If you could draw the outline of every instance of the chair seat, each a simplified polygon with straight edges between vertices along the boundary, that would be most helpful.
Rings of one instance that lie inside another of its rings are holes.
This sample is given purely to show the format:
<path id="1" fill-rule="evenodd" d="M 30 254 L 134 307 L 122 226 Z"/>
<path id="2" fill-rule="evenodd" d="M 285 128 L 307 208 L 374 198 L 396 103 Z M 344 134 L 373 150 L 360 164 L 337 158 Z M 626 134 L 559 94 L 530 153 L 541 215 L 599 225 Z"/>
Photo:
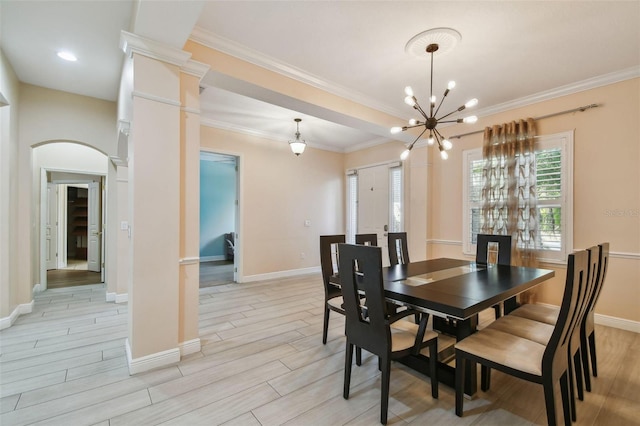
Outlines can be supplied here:
<path id="1" fill-rule="evenodd" d="M 404 320 L 400 320 L 390 324 L 392 343 L 391 353 L 405 350 L 414 346 L 419 327 L 417 324 Z M 428 329 L 424 334 L 422 342 L 427 342 L 433 338 L 437 338 L 438 334 Z"/>
<path id="2" fill-rule="evenodd" d="M 543 345 L 547 345 L 554 329 L 553 325 L 548 324 L 522 317 L 508 315 L 500 318 L 489 325 L 486 329 L 490 329 L 504 332 L 509 334 L 527 339 Z"/>
<path id="3" fill-rule="evenodd" d="M 557 321 L 559 313 L 559 309 L 560 308 L 536 304 L 526 304 L 511 312 L 510 315 L 526 318 L 548 324 L 555 325 Z"/>
<path id="4" fill-rule="evenodd" d="M 546 346 L 528 339 L 516 336 L 497 330 L 487 328 L 462 340 L 455 345 L 456 350 L 468 353 L 498 364 L 538 376 L 542 376 L 542 359 Z"/>

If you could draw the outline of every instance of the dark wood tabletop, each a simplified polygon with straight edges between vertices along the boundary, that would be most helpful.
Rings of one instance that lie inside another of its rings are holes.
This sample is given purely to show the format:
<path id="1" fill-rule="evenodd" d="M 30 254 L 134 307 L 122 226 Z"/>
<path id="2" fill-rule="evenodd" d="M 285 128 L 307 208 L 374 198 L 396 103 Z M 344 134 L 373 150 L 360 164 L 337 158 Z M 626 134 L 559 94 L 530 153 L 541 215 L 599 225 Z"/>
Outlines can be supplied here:
<path id="1" fill-rule="evenodd" d="M 536 268 L 497 265 L 488 267 L 464 260 L 441 258 L 383 268 L 383 276 L 386 296 L 390 299 L 419 308 L 440 313 L 446 316 L 459 319 L 467 319 L 492 306 L 513 296 L 523 292 L 554 276 L 554 271 Z M 438 271 L 452 270 L 453 276 L 438 278 Z M 405 279 L 413 277 L 419 277 L 411 286 Z M 424 274 L 434 274 L 433 281 L 429 281 L 429 275 L 422 277 L 423 285 L 420 279 Z"/>

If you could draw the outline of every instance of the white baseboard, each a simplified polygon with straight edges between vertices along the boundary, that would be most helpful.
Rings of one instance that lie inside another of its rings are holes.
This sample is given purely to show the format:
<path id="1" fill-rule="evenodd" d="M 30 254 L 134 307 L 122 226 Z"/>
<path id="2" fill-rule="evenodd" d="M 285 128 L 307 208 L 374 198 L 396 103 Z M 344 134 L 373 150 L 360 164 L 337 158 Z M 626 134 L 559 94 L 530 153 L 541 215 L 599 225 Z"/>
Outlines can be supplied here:
<path id="1" fill-rule="evenodd" d="M 121 294 L 115 294 L 115 300 L 114 298 L 115 303 L 127 303 L 128 301 L 128 293 L 125 293 Z"/>
<path id="2" fill-rule="evenodd" d="M 640 322 L 636 321 L 629 320 L 621 318 L 600 314 L 594 313 L 594 322 L 597 324 L 614 328 L 640 333 Z M 559 308 L 559 306 L 551 304 L 543 303 L 538 303 L 538 304 L 555 308 Z"/>
<path id="3" fill-rule="evenodd" d="M 126 348 L 126 352 L 130 375 L 133 375 L 153 369 L 174 364 L 180 361 L 180 349 L 176 348 L 144 356 L 136 359 L 132 359 L 131 350 L 129 342 L 127 338 L 125 344 Z"/>
<path id="4" fill-rule="evenodd" d="M 43 291 L 42 285 L 40 283 L 36 283 L 38 284 L 35 284 L 32 290 L 33 290 L 33 294 L 38 293 L 42 291 Z"/>
<path id="5" fill-rule="evenodd" d="M 25 314 L 31 313 L 33 310 L 34 303 L 33 299 L 30 303 L 17 305 L 16 307 L 9 316 L 0 319 L 0 330 L 2 330 L 11 327 L 18 317 Z"/>
<path id="6" fill-rule="evenodd" d="M 200 338 L 196 338 L 191 340 L 180 343 L 179 346 L 181 356 L 185 356 L 190 354 L 199 352 L 201 349 L 201 343 Z"/>
<path id="7" fill-rule="evenodd" d="M 116 298 L 116 293 L 108 292 L 106 292 L 106 302 L 115 302 Z"/>
<path id="8" fill-rule="evenodd" d="M 322 272 L 319 266 L 314 267 L 292 270 L 280 271 L 276 272 L 246 276 L 242 277 L 242 282 L 250 282 L 266 280 L 274 279 L 283 278 L 300 275 L 305 275 L 318 273 Z"/>
<path id="9" fill-rule="evenodd" d="M 224 255 L 215 255 L 217 256 L 212 256 L 200 257 L 199 260 L 201 262 L 218 261 L 222 260 L 226 260 L 226 256 Z"/>

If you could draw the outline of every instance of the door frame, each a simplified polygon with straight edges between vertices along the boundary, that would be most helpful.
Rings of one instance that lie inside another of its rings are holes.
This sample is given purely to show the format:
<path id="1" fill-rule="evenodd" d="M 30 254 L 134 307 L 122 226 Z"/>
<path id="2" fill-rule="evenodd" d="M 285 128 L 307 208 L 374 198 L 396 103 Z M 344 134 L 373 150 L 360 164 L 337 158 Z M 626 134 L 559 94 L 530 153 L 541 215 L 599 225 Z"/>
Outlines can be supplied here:
<path id="1" fill-rule="evenodd" d="M 38 285 L 33 289 L 36 291 L 43 291 L 47 289 L 46 241 L 46 222 L 47 200 L 47 173 L 54 172 L 93 176 L 99 177 L 103 188 L 106 181 L 107 175 L 103 173 L 88 172 L 79 170 L 67 169 L 48 168 L 42 167 L 40 170 L 40 244 L 39 254 L 40 264 L 39 272 L 40 278 Z M 100 221 L 100 230 L 102 234 L 101 273 L 101 278 L 104 282 L 104 270 L 106 250 L 106 239 L 105 235 L 106 227 L 106 218 L 104 213 Z M 56 185 L 65 184 L 79 184 L 91 182 L 87 179 L 62 179 L 53 181 Z M 100 191 L 102 210 L 103 213 L 107 212 L 106 205 L 107 202 L 104 189 Z M 67 211 L 59 208 L 57 211 L 57 221 L 60 225 L 60 216 L 61 211 Z M 59 232 L 62 227 L 58 225 Z M 66 230 L 66 223 L 64 227 Z"/>
<path id="2" fill-rule="evenodd" d="M 242 175 L 243 169 L 243 154 L 238 152 L 211 148 L 200 146 L 200 153 L 218 154 L 221 155 L 235 157 L 236 163 L 236 191 L 235 224 L 234 257 L 233 278 L 235 283 L 242 283 L 244 279 L 243 266 L 243 242 L 242 225 L 244 216 L 243 207 L 244 204 L 243 199 L 243 179 Z"/>

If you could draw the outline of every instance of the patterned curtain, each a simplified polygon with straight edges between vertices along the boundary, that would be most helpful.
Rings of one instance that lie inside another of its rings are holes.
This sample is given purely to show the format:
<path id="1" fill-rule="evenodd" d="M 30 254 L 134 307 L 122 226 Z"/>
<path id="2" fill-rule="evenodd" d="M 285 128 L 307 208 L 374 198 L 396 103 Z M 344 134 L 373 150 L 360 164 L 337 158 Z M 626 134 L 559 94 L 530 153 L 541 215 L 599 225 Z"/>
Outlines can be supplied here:
<path id="1" fill-rule="evenodd" d="M 535 126 L 534 119 L 529 119 L 485 128 L 483 146 L 483 173 L 481 233 L 512 236 L 512 264 L 520 266 L 536 266 L 536 245 L 538 228 L 537 224 L 536 167 L 534 146 Z"/>

